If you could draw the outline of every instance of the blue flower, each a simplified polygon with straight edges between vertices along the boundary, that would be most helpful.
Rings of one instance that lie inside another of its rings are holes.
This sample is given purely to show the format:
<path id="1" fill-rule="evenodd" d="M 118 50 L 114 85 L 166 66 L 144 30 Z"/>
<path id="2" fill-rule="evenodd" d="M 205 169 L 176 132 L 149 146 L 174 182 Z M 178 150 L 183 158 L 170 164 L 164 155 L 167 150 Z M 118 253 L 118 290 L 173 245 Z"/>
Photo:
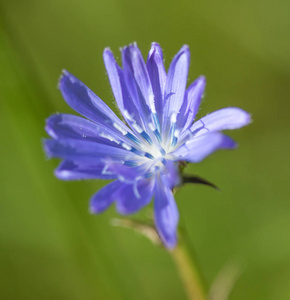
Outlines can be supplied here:
<path id="1" fill-rule="evenodd" d="M 132 214 L 144 207 L 154 198 L 154 218 L 157 231 L 166 248 L 174 248 L 177 242 L 176 231 L 179 216 L 172 189 L 181 182 L 178 166 L 180 161 L 197 163 L 218 149 L 235 149 L 235 142 L 229 137 L 219 132 L 228 129 L 237 129 L 250 123 L 250 115 L 241 109 L 232 107 L 220 109 L 196 121 L 195 119 L 205 87 L 205 79 L 202 75 L 186 88 L 190 56 L 188 46 L 183 46 L 173 59 L 167 74 L 164 67 L 162 50 L 157 43 L 152 43 L 146 64 L 136 43 L 121 49 L 123 68 L 118 66 L 110 49 L 105 49 L 103 55 L 105 64 L 115 99 L 124 119 L 124 124 L 107 105 L 83 83 L 67 71 L 63 72 L 59 85 L 62 94 L 68 105 L 88 119 L 68 114 L 56 114 L 47 119 L 46 130 L 52 139 L 44 140 L 45 150 L 48 156 L 64 159 L 54 173 L 60 179 L 67 180 L 90 179 L 109 179 L 114 181 L 105 186 L 91 198 L 90 208 L 92 213 L 101 213 L 115 201 L 117 211 L 121 214 Z"/>

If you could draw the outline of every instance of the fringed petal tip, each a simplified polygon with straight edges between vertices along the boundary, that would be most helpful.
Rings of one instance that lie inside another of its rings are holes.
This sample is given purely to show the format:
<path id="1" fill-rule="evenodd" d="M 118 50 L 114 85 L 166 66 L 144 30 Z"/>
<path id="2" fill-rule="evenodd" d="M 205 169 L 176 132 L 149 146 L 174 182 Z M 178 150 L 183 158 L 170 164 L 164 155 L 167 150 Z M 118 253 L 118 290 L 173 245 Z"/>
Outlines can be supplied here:
<path id="1" fill-rule="evenodd" d="M 189 51 L 189 46 L 186 44 L 184 44 L 181 48 L 180 52 L 181 51 Z"/>
<path id="2" fill-rule="evenodd" d="M 176 60 L 180 59 L 181 56 L 183 56 L 188 60 L 188 64 L 189 64 L 190 54 L 189 46 L 186 44 L 184 44 L 180 49 L 177 54 L 176 54 L 172 62 L 170 63 L 174 62 L 174 60 Z"/>
<path id="3" fill-rule="evenodd" d="M 104 48 L 103 54 L 104 53 L 110 52 L 111 54 L 112 50 L 109 48 L 111 47 L 108 47 Z"/>
<path id="4" fill-rule="evenodd" d="M 59 77 L 57 88 L 60 89 L 61 89 L 62 83 L 65 78 L 69 78 L 70 76 L 74 76 L 65 69 L 63 69 L 60 76 Z"/>
<path id="5" fill-rule="evenodd" d="M 128 45 L 126 45 L 124 46 L 119 48 L 119 49 L 121 52 L 127 49 L 132 48 L 138 48 L 137 43 L 136 41 L 133 42 Z"/>
<path id="6" fill-rule="evenodd" d="M 115 59 L 112 51 L 109 47 L 106 47 L 103 52 L 103 59 L 105 63 L 105 65 L 108 60 L 109 60 L 115 63 Z"/>
<path id="7" fill-rule="evenodd" d="M 202 84 L 205 85 L 206 83 L 206 79 L 205 75 L 200 75 L 197 79 L 197 81 L 200 83 L 198 84 Z"/>
<path id="8" fill-rule="evenodd" d="M 161 47 L 160 46 L 157 42 L 152 42 L 151 45 L 151 47 L 149 51 L 148 58 L 155 54 L 156 52 L 159 55 L 163 56 Z"/>
<path id="9" fill-rule="evenodd" d="M 157 42 L 152 42 L 151 45 L 153 47 L 158 46 L 156 47 L 160 47 L 159 43 Z"/>

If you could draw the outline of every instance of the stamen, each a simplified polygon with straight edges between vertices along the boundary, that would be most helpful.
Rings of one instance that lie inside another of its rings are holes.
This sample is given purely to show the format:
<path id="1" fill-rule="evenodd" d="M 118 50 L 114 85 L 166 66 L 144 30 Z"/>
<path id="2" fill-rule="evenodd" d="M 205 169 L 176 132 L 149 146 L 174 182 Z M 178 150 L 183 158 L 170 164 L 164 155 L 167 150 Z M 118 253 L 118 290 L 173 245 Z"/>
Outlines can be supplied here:
<path id="1" fill-rule="evenodd" d="M 146 153 L 140 151 L 133 147 L 132 147 L 130 151 L 134 153 L 139 156 L 143 157 L 146 156 L 147 151 Z"/>
<path id="2" fill-rule="evenodd" d="M 139 150 L 134 147 L 132 147 L 127 144 L 123 142 L 122 141 L 121 145 L 123 148 L 129 151 L 134 153 L 139 156 L 143 157 L 146 156 L 147 152 L 143 152 Z"/>
<path id="3" fill-rule="evenodd" d="M 152 114 L 153 121 L 156 128 L 157 128 L 158 132 L 160 132 L 161 128 L 160 129 L 160 124 L 159 119 L 157 113 L 153 113 L 155 114 Z"/>
<path id="4" fill-rule="evenodd" d="M 148 158 L 153 160 L 155 157 L 149 153 L 147 151 L 144 156 Z"/>
<path id="5" fill-rule="evenodd" d="M 148 125 L 150 130 L 153 132 L 159 143 L 161 143 L 162 139 L 161 140 L 161 136 L 159 132 L 156 128 L 153 123 L 149 123 Z"/>
<path id="6" fill-rule="evenodd" d="M 129 113 L 126 109 L 123 113 L 125 118 L 126 119 L 131 123 L 130 127 L 131 126 L 140 134 L 142 132 L 142 128 L 138 125 L 134 119 Z M 139 145 L 142 143 L 135 137 L 135 136 L 130 133 L 127 133 L 126 136 L 133 141 Z"/>
<path id="7" fill-rule="evenodd" d="M 152 91 L 151 89 L 149 96 L 149 103 L 150 109 L 152 113 L 152 114 L 156 114 L 156 110 L 155 105 L 154 94 L 153 96 Z"/>
<path id="8" fill-rule="evenodd" d="M 157 172 L 159 169 L 160 171 L 160 167 L 157 165 L 156 165 L 153 167 L 155 172 Z"/>
<path id="9" fill-rule="evenodd" d="M 141 133 L 143 130 L 136 122 L 132 124 L 132 126 L 137 132 L 137 133 L 141 134 Z"/>
<path id="10" fill-rule="evenodd" d="M 176 129 L 174 133 L 174 137 L 178 138 L 180 133 L 180 130 L 178 129 Z"/>
<path id="11" fill-rule="evenodd" d="M 139 166 L 137 165 L 139 164 L 134 161 L 126 161 L 125 160 L 124 165 L 134 167 Z"/>
<path id="12" fill-rule="evenodd" d="M 155 136 L 160 144 L 162 143 L 162 139 L 160 134 L 158 130 L 156 128 L 153 132 Z"/>
<path id="13" fill-rule="evenodd" d="M 145 175 L 144 177 L 146 178 L 146 179 L 151 177 L 153 174 L 154 173 L 150 172 L 146 174 Z"/>
<path id="14" fill-rule="evenodd" d="M 174 147 L 176 146 L 180 132 L 180 130 L 176 129 L 174 132 L 171 146 Z"/>
<path id="15" fill-rule="evenodd" d="M 179 130 L 177 128 L 176 130 L 177 114 L 178 113 L 174 112 L 171 115 L 170 119 L 171 123 L 170 134 L 171 147 L 174 147 L 177 143 L 179 134 Z"/>
<path id="16" fill-rule="evenodd" d="M 127 110 L 124 110 L 123 113 L 125 118 L 130 121 L 134 121 L 133 120 L 131 116 Z"/>
<path id="17" fill-rule="evenodd" d="M 152 141 L 149 135 L 137 124 L 135 120 L 131 118 L 130 120 L 132 123 L 131 125 L 135 131 L 139 134 L 151 145 L 152 145 Z M 140 144 L 139 142 L 138 144 Z"/>
<path id="18" fill-rule="evenodd" d="M 151 146 L 153 144 L 152 140 L 148 134 L 144 131 L 143 132 L 142 130 L 141 135 Z"/>
<path id="19" fill-rule="evenodd" d="M 101 132 L 100 135 L 100 137 L 102 137 L 109 140 L 109 141 L 114 142 L 118 144 L 120 144 L 120 141 L 117 140 L 113 137 L 103 132 Z"/>
<path id="20" fill-rule="evenodd" d="M 134 142 L 139 145 L 142 143 L 132 134 L 128 132 L 125 136 L 127 137 Z"/>
<path id="21" fill-rule="evenodd" d="M 169 133 L 171 144 L 174 138 L 174 134 L 176 129 L 176 123 L 172 123 L 171 126 L 170 131 L 170 135 Z"/>
<path id="22" fill-rule="evenodd" d="M 171 123 L 176 123 L 177 119 L 177 114 L 178 113 L 174 112 L 171 114 L 171 118 L 170 119 Z"/>
<path id="23" fill-rule="evenodd" d="M 156 131 L 156 127 L 154 127 L 153 123 L 150 122 L 148 125 L 150 130 L 153 132 L 155 129 Z"/>
<path id="24" fill-rule="evenodd" d="M 162 156 L 164 156 L 166 153 L 166 151 L 161 147 L 160 146 L 159 150 Z"/>
<path id="25" fill-rule="evenodd" d="M 171 145 L 171 147 L 175 147 L 177 143 L 178 139 L 175 137 L 173 137 Z"/>
<path id="26" fill-rule="evenodd" d="M 122 133 L 122 135 L 126 135 L 128 132 L 124 129 L 118 124 L 115 122 L 114 121 L 113 125 L 116 129 Z"/>
<path id="27" fill-rule="evenodd" d="M 133 150 L 132 149 L 132 147 L 123 142 L 122 144 L 121 144 L 123 148 L 129 151 Z"/>

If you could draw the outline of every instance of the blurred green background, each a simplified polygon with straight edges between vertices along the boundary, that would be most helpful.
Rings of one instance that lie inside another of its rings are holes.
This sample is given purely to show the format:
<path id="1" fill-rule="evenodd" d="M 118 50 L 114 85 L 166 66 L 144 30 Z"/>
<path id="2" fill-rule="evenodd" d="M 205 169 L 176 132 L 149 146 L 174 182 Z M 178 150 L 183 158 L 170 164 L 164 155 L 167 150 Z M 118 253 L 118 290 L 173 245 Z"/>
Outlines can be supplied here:
<path id="1" fill-rule="evenodd" d="M 45 137 L 44 120 L 54 112 L 72 113 L 71 109 L 66 105 L 56 87 L 62 68 L 67 69 L 81 79 L 112 107 L 113 98 L 102 60 L 102 50 L 109 45 L 119 58 L 119 48 L 136 40 L 146 58 L 151 41 L 158 41 L 164 50 L 167 68 L 174 55 L 183 44 L 189 44 L 191 51 L 191 67 L 189 73 L 189 83 L 202 73 L 208 78 L 206 94 L 199 116 L 225 106 L 239 106 L 252 113 L 254 121 L 250 126 L 229 134 L 239 142 L 240 147 L 235 151 L 220 151 L 199 164 L 189 166 L 187 171 L 204 177 L 221 187 L 221 193 L 204 186 L 186 186 L 176 196 L 183 223 L 186 227 L 208 284 L 212 283 L 220 269 L 230 261 L 236 261 L 241 267 L 242 273 L 230 297 L 231 300 L 285 300 L 290 299 L 290 201 L 289 192 L 290 166 L 289 162 L 290 144 L 290 1 L 235 0 L 231 1 L 150 0 L 146 1 L 119 0 L 0 0 L 0 95 L 1 159 L 0 182 L 0 299 L 86 299 L 186 299 L 185 294 L 171 258 L 166 251 L 155 247 L 145 238 L 127 229 L 111 227 L 110 221 L 116 214 L 114 208 L 99 216 L 88 214 L 88 198 L 106 182 L 101 181 L 61 182 L 52 175 L 58 160 L 47 161 L 42 150 L 41 138 Z"/>

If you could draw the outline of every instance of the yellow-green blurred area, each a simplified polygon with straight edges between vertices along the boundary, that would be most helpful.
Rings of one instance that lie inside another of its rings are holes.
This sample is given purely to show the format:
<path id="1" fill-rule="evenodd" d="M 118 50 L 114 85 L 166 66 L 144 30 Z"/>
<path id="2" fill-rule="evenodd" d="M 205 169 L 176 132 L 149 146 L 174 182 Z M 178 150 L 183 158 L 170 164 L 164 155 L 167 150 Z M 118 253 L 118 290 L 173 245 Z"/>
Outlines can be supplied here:
<path id="1" fill-rule="evenodd" d="M 183 44 L 188 44 L 191 51 L 191 64 L 188 84 L 201 74 L 207 77 L 206 95 L 199 113 L 199 117 L 221 107 L 236 106 L 251 112 L 254 122 L 239 131 L 227 132 L 240 143 L 236 151 L 219 151 L 199 164 L 187 166 L 187 172 L 201 176 L 217 184 L 222 192 L 203 186 L 187 185 L 176 194 L 182 224 L 187 229 L 208 286 L 212 283 L 221 269 L 231 261 L 239 265 L 241 273 L 229 300 L 290 300 L 290 163 L 290 1 L 237 0 L 231 1 L 150 0 L 146 1 L 120 0 L 0 0 L 0 120 L 1 136 L 0 161 L 0 300 L 49 299 L 62 300 L 119 299 L 130 300 L 187 299 L 169 254 L 162 249 L 154 246 L 144 237 L 130 230 L 111 226 L 111 218 L 118 217 L 113 206 L 103 215 L 95 216 L 88 213 L 88 198 L 107 182 L 101 181 L 62 182 L 56 179 L 52 173 L 59 161 L 46 159 L 40 140 L 45 137 L 44 120 L 54 112 L 74 113 L 63 100 L 56 85 L 62 69 L 67 69 L 83 81 L 107 103 L 116 110 L 113 97 L 102 59 L 102 50 L 109 46 L 120 59 L 119 48 L 136 40 L 145 58 L 153 40 L 159 42 L 164 50 L 166 67 Z"/>

